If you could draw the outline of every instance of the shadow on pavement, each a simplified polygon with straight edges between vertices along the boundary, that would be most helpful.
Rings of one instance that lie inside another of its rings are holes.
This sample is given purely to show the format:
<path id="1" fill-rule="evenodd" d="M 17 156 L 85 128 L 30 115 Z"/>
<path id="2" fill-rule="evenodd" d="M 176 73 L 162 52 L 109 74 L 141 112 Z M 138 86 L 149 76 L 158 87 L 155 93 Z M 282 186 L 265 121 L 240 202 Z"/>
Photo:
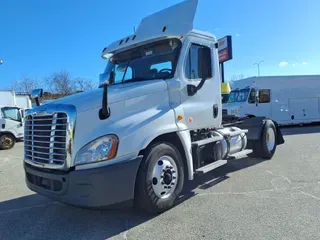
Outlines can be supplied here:
<path id="1" fill-rule="evenodd" d="M 35 194 L 1 202 L 0 203 L 0 230 L 2 239 L 94 239 L 107 239 L 114 236 L 120 235 L 121 238 L 126 239 L 127 231 L 152 219 L 156 215 L 150 215 L 139 213 L 132 208 L 109 210 L 89 210 L 70 206 L 53 201 L 40 195 Z M 195 188 L 207 189 L 229 178 L 227 174 L 233 172 L 250 167 L 262 162 L 264 160 L 251 158 L 244 158 L 231 161 L 226 165 L 204 175 L 196 177 L 195 180 L 186 182 L 184 193 L 179 199 L 178 204 L 196 195 Z"/>
<path id="2" fill-rule="evenodd" d="M 228 174 L 243 169 L 248 168 L 268 160 L 257 158 L 253 158 L 248 157 L 240 159 L 234 160 L 230 160 L 227 164 L 219 168 L 205 174 L 201 176 L 196 176 L 194 180 L 186 182 L 185 187 L 183 194 L 180 199 L 179 203 L 180 203 L 196 195 L 197 194 L 193 191 L 198 188 L 205 190 L 218 184 L 228 179 L 229 178 Z"/>
<path id="3" fill-rule="evenodd" d="M 1 239 L 107 239 L 120 234 L 120 237 L 126 239 L 126 232 L 130 229 L 153 218 L 153 216 L 149 215 L 139 214 L 130 208 L 114 210 L 89 210 L 78 208 L 55 202 L 36 194 L 5 201 L 0 203 L 0 225 Z"/>
<path id="4" fill-rule="evenodd" d="M 281 127 L 281 131 L 283 135 L 290 135 L 307 134 L 320 133 L 320 124 L 318 123 L 314 123 L 312 124 L 306 124 L 301 126 L 299 125 L 283 126 Z"/>

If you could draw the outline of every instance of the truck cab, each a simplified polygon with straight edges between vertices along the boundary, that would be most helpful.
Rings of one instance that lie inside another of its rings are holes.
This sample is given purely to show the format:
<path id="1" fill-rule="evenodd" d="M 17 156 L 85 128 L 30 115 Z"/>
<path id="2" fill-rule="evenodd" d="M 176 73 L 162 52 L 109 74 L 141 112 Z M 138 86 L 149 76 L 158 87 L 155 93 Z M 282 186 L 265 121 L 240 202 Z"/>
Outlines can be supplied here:
<path id="1" fill-rule="evenodd" d="M 24 117 L 24 110 L 20 108 L 16 107 L 8 106 L 2 106 L 4 107 L 0 107 L 0 149 L 5 150 L 12 148 L 15 144 L 15 142 L 23 139 L 24 133 L 23 119 Z"/>
<path id="2" fill-rule="evenodd" d="M 25 136 L 24 165 L 27 186 L 32 190 L 47 197 L 72 205 L 97 208 L 129 202 L 148 212 L 162 212 L 174 206 L 186 182 L 215 169 L 239 157 L 251 154 L 265 158 L 272 158 L 277 146 L 284 142 L 276 123 L 267 118 L 238 119 L 223 126 L 221 94 L 221 84 L 216 37 L 212 34 L 193 29 L 193 21 L 198 3 L 198 0 L 189 0 L 148 16 L 141 21 L 136 33 L 118 40 L 103 49 L 101 56 L 106 60 L 106 68 L 100 76 L 100 88 L 62 98 L 44 105 L 40 105 L 41 90 L 35 90 L 33 94 L 38 106 L 28 111 L 25 120 Z"/>

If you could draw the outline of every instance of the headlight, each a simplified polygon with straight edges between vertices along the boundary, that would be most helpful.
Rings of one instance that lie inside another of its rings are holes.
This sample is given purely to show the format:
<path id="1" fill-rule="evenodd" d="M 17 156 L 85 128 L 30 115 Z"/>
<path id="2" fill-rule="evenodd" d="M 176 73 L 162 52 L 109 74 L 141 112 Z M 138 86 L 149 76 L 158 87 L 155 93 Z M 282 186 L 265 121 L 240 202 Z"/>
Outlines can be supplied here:
<path id="1" fill-rule="evenodd" d="M 94 140 L 86 145 L 80 149 L 76 156 L 75 161 L 75 165 L 79 165 L 84 164 L 96 162 L 108 160 L 113 158 L 116 154 L 117 149 L 118 145 L 118 137 L 115 135 L 107 135 Z"/>

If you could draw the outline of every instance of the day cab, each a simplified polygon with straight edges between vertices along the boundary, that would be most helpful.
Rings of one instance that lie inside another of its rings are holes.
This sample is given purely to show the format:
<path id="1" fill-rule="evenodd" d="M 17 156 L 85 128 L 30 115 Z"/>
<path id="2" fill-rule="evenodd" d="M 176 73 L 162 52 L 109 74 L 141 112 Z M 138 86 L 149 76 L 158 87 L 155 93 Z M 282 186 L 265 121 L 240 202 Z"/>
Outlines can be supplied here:
<path id="1" fill-rule="evenodd" d="M 198 0 L 189 0 L 156 13 L 143 19 L 135 34 L 123 38 L 112 43 L 103 50 L 102 57 L 106 59 L 106 67 L 100 78 L 100 87 L 94 90 L 76 94 L 36 107 L 28 112 L 26 118 L 24 164 L 27 186 L 37 193 L 68 204 L 84 207 L 98 208 L 126 202 L 132 203 L 144 210 L 151 212 L 161 212 L 170 208 L 177 202 L 184 185 L 198 175 L 204 174 L 227 163 L 227 161 L 251 154 L 270 159 L 274 154 L 278 145 L 284 142 L 276 123 L 263 117 L 240 120 L 222 125 L 221 85 L 216 37 L 212 34 L 192 29 Z M 34 90 L 37 102 L 41 96 L 41 90 Z"/>

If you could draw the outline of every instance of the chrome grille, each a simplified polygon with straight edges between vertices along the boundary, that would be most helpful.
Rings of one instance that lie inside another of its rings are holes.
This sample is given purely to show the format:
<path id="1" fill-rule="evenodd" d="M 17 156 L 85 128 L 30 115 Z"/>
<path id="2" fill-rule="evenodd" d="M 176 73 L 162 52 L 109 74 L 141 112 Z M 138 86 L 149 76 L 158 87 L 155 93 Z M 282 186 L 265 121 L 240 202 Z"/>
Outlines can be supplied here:
<path id="1" fill-rule="evenodd" d="M 67 130 L 68 118 L 66 113 L 51 113 L 53 114 L 37 115 L 35 114 L 26 116 L 25 121 L 25 131 L 24 135 L 25 151 L 25 159 L 38 164 L 61 165 L 65 163 L 67 156 L 66 148 L 67 136 Z"/>

